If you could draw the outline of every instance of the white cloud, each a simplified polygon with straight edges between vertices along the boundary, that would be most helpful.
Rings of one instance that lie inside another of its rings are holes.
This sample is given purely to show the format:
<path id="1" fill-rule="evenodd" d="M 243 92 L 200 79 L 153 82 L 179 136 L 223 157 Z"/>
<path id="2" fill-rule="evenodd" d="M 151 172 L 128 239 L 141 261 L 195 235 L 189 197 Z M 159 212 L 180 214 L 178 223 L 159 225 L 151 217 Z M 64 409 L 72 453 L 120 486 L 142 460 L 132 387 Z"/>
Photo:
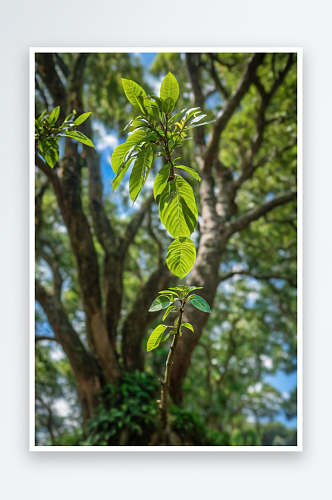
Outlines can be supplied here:
<path id="1" fill-rule="evenodd" d="M 114 133 L 109 133 L 104 125 L 101 122 L 95 121 L 93 123 L 93 130 L 96 134 L 95 143 L 98 150 L 103 150 L 109 147 L 113 150 L 118 146 L 119 142 L 117 135 Z"/>

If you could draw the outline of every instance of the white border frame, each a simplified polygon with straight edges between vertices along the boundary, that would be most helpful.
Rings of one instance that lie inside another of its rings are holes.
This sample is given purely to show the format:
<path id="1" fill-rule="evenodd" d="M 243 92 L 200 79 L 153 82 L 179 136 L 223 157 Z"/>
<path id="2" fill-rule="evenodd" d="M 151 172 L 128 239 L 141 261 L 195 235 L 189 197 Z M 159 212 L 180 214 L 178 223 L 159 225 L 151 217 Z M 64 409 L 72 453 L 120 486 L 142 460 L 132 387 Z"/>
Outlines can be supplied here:
<path id="1" fill-rule="evenodd" d="M 29 235 L 29 356 L 29 451 L 38 452 L 106 452 L 110 451 L 121 452 L 172 452 L 176 451 L 183 452 L 203 451 L 214 452 L 282 452 L 303 452 L 303 51 L 301 47 L 140 47 L 30 47 L 29 74 Z M 298 358 L 297 381 L 297 446 L 240 446 L 236 447 L 220 446 L 193 446 L 189 447 L 181 446 L 168 447 L 130 446 L 125 447 L 111 446 L 100 447 L 88 446 L 84 447 L 40 446 L 35 446 L 35 312 L 35 229 L 34 220 L 35 198 L 34 122 L 35 80 L 35 52 L 39 53 L 60 52 L 88 52 L 92 53 L 121 52 L 142 53 L 159 52 L 240 52 L 244 53 L 261 52 L 292 52 L 297 54 L 297 102 L 298 108 L 297 123 L 298 165 L 297 169 L 298 177 L 298 223 L 297 244 L 298 268 L 297 272 L 298 284 L 297 307 L 297 350 Z"/>

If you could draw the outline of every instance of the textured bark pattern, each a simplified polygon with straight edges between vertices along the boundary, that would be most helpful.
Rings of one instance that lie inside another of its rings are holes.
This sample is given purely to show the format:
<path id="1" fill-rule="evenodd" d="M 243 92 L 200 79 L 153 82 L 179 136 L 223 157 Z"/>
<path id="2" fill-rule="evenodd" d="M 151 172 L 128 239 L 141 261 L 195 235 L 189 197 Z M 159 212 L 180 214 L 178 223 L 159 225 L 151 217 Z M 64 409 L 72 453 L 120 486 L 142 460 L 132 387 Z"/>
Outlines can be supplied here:
<path id="1" fill-rule="evenodd" d="M 154 298 L 156 297 L 159 291 L 167 288 L 169 280 L 172 276 L 165 265 L 162 268 L 158 269 L 152 274 L 147 282 L 141 290 L 133 307 L 126 319 L 122 331 L 122 352 L 126 369 L 130 371 L 139 370 L 143 370 L 144 366 L 144 358 L 145 346 L 142 347 L 142 341 L 146 330 L 146 326 L 157 317 L 148 311 Z"/>
<path id="2" fill-rule="evenodd" d="M 264 54 L 253 54 L 249 58 L 236 88 L 218 115 L 210 139 L 206 145 L 203 126 L 201 134 L 195 134 L 195 142 L 200 155 L 199 161 L 201 170 L 202 180 L 200 191 L 200 201 L 202 213 L 201 234 L 196 263 L 192 271 L 189 284 L 204 287 L 201 294 L 211 306 L 220 280 L 219 271 L 222 256 L 228 241 L 233 234 L 246 228 L 253 221 L 266 214 L 275 207 L 296 199 L 296 193 L 292 192 L 274 199 L 236 218 L 232 217 L 237 214 L 236 193 L 242 183 L 249 179 L 260 165 L 254 163 L 255 157 L 262 144 L 266 125 L 265 114 L 272 97 L 283 82 L 292 64 L 292 55 L 290 54 L 284 70 L 279 73 L 269 93 L 264 89 L 257 76 L 257 70 L 264 59 Z M 257 130 L 251 144 L 250 153 L 242 166 L 242 173 L 236 181 L 233 177 L 231 171 L 222 164 L 218 157 L 220 136 L 252 84 L 256 85 L 261 95 L 261 104 L 257 114 L 256 123 Z M 175 403 L 180 403 L 183 397 L 182 384 L 188 369 L 193 351 L 199 341 L 204 326 L 208 319 L 208 315 L 199 311 L 191 306 L 186 309 L 183 321 L 191 323 L 194 327 L 195 333 L 181 337 L 176 353 L 172 371 L 170 392 Z M 194 54 L 186 54 L 186 60 L 195 99 L 194 105 L 202 107 L 203 95 L 200 85 L 200 68 L 199 57 Z M 216 73 L 212 64 L 212 78 L 216 79 Z M 217 187 L 217 195 L 215 195 L 214 187 Z"/>
<path id="3" fill-rule="evenodd" d="M 90 419 L 98 402 L 97 398 L 104 383 L 116 383 L 120 374 L 116 341 L 120 316 L 123 292 L 123 268 L 128 249 L 135 237 L 145 216 L 150 210 L 153 197 L 148 198 L 134 214 L 122 235 L 115 234 L 109 216 L 106 212 L 103 200 L 99 157 L 95 150 L 84 147 L 80 154 L 76 143 L 67 139 L 65 146 L 65 154 L 58 166 L 53 171 L 36 155 L 36 164 L 48 178 L 36 196 L 36 246 L 38 253 L 50 266 L 53 272 L 54 295 L 48 294 L 39 283 L 36 283 L 36 297 L 45 311 L 55 334 L 55 338 L 63 347 L 75 374 L 84 420 Z M 51 254 L 44 253 L 38 239 L 42 223 L 42 198 L 45 191 L 51 184 L 54 189 L 63 220 L 67 228 L 71 247 L 75 260 L 82 302 L 85 314 L 87 336 L 90 352 L 86 350 L 68 319 L 61 301 L 61 276 L 55 261 L 51 261 Z M 82 98 L 83 74 L 88 54 L 78 54 L 71 69 L 67 68 L 59 55 L 49 54 L 37 54 L 37 73 L 56 104 L 61 106 L 61 115 L 62 119 L 74 109 L 80 114 L 84 112 Z M 127 369 L 143 369 L 144 361 L 142 345 L 142 339 L 153 316 L 147 312 L 158 290 L 167 286 L 171 274 L 164 268 L 159 267 L 151 276 L 143 287 L 138 298 L 126 320 L 122 334 L 122 344 L 124 352 L 124 361 Z M 89 208 L 92 219 L 94 232 L 104 251 L 104 263 L 100 270 L 88 218 L 83 210 L 81 189 L 82 181 L 81 170 L 84 164 L 88 168 L 89 182 Z M 63 84 L 57 72 L 55 62 L 59 65 L 67 79 L 67 86 Z M 91 126 L 88 121 L 83 124 L 81 129 L 86 135 L 91 136 Z M 101 284 L 106 298 L 104 304 L 102 299 Z"/>

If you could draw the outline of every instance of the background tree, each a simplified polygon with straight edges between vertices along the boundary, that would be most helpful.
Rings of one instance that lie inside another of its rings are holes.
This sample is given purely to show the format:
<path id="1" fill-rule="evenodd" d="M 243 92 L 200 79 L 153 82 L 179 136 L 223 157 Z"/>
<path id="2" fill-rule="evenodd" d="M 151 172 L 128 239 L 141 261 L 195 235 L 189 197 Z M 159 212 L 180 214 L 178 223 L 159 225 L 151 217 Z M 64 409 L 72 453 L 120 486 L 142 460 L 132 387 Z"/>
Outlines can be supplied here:
<path id="1" fill-rule="evenodd" d="M 197 251 L 197 262 L 186 283 L 204 287 L 201 293 L 209 304 L 214 304 L 211 318 L 188 307 L 184 321 L 193 324 L 195 332 L 180 339 L 172 372 L 171 393 L 174 402 L 201 415 L 220 436 L 235 429 L 247 433 L 247 415 L 255 418 L 258 428 L 263 416 L 271 418 L 279 412 L 283 399 L 275 389 L 262 382 L 264 373 L 282 369 L 290 372 L 296 368 L 296 59 L 292 54 L 158 54 L 151 69 L 157 76 L 172 71 L 179 81 L 181 90 L 178 108 L 200 106 L 212 118 L 217 115 L 215 124 L 194 130 L 194 139 L 183 148 L 182 161 L 199 169 L 202 181 L 199 189 L 192 183 L 199 206 L 199 225 L 194 235 Z M 48 337 L 61 344 L 71 367 L 85 422 L 98 414 L 101 394 L 107 410 L 105 388 L 121 384 L 125 372 L 152 371 L 161 375 L 166 351 L 161 350 L 153 359 L 145 354 L 145 336 L 158 321 L 147 311 L 157 293 L 171 283 L 171 275 L 163 264 L 166 249 L 171 240 L 160 227 L 149 184 L 141 193 L 146 196 L 140 206 L 131 208 L 124 188 L 112 196 L 109 185 L 110 166 L 105 171 L 105 157 L 66 138 L 60 145 L 60 161 L 53 171 L 36 155 L 36 259 L 37 339 Z M 89 119 L 80 128 L 98 144 L 98 131 L 110 131 L 106 137 L 123 136 L 123 128 L 132 116 L 121 86 L 121 77 L 141 82 L 148 91 L 153 83 L 133 54 L 47 54 L 36 54 L 36 113 L 56 105 L 61 105 L 62 120 L 73 108 L 79 113 L 92 110 L 93 129 Z M 184 424 L 184 416 L 174 409 L 174 429 Z M 124 445 L 134 441 L 135 430 L 121 438 Z M 53 441 L 61 427 L 52 425 Z M 59 392 L 51 392 L 49 403 L 59 397 Z M 113 406 L 124 404 L 123 400 L 111 398 Z"/>

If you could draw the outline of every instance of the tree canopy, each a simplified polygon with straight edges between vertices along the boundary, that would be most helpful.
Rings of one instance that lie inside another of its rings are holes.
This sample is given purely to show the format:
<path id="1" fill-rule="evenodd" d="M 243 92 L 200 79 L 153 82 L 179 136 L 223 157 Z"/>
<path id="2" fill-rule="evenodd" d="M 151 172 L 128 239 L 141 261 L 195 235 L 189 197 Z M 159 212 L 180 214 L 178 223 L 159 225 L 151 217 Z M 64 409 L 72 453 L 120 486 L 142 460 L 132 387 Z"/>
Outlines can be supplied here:
<path id="1" fill-rule="evenodd" d="M 36 53 L 36 115 L 60 105 L 59 122 L 75 109 L 78 115 L 91 111 L 90 118 L 80 125 L 80 130 L 96 144 L 96 150 L 64 137 L 59 140 L 59 160 L 52 169 L 36 154 L 35 234 L 36 238 L 36 444 L 85 445 L 154 445 L 158 390 L 157 378 L 162 376 L 169 347 L 167 339 L 154 353 L 146 352 L 147 339 L 161 321 L 162 313 L 151 314 L 148 309 L 159 291 L 182 284 L 204 287 L 199 293 L 211 306 L 211 316 L 189 306 L 184 312 L 184 322 L 193 324 L 193 330 L 181 337 L 174 359 L 171 382 L 173 444 L 249 445 L 295 444 L 296 434 L 271 422 L 283 410 L 289 419 L 296 415 L 296 392 L 284 395 L 266 381 L 266 374 L 296 371 L 296 269 L 297 75 L 296 54 L 278 53 L 258 54 L 226 53 L 158 53 L 149 69 L 141 56 L 123 53 L 60 54 Z M 213 123 L 189 131 L 190 139 L 182 147 L 180 164 L 195 168 L 201 179 L 200 184 L 184 169 L 181 174 L 192 190 L 198 207 L 198 223 L 192 235 L 197 257 L 190 275 L 182 281 L 173 277 L 165 262 L 167 249 L 173 239 L 160 223 L 158 208 L 153 195 L 154 178 L 164 164 L 158 160 L 134 205 L 128 192 L 130 173 L 126 174 L 116 191 L 112 191 L 113 172 L 109 160 L 115 148 L 126 140 L 126 126 L 136 115 L 123 90 L 122 79 L 135 81 L 152 95 L 169 70 L 175 75 L 180 89 L 175 112 L 199 106 Z M 66 417 L 57 410 L 66 401 Z"/>

